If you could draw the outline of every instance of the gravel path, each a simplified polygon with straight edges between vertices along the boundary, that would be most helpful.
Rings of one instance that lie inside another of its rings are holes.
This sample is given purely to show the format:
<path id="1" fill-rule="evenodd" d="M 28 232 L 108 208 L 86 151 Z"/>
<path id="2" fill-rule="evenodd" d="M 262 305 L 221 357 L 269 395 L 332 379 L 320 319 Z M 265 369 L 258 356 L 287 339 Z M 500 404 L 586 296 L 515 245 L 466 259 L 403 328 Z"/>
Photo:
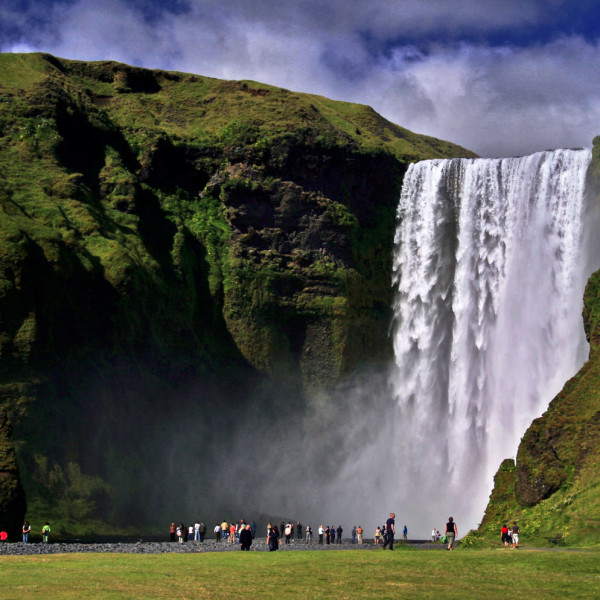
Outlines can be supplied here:
<path id="1" fill-rule="evenodd" d="M 224 552 L 240 551 L 239 545 L 226 542 L 217 543 L 213 540 L 206 540 L 202 542 L 189 542 L 181 544 L 177 542 L 148 542 L 140 541 L 136 543 L 117 542 L 113 543 L 81 543 L 77 542 L 69 543 L 32 543 L 24 544 L 20 542 L 0 544 L 0 555 L 29 555 L 75 553 L 133 553 L 146 554 L 179 553 Z M 381 546 L 376 546 L 372 543 L 359 544 L 351 544 L 349 540 L 341 544 L 319 545 L 316 541 L 308 544 L 294 539 L 289 545 L 281 544 L 280 549 L 286 551 L 318 550 L 323 551 L 352 550 L 381 550 Z M 397 547 L 404 544 L 419 549 L 445 549 L 444 545 L 429 543 L 408 543 L 396 541 Z M 249 551 L 268 551 L 265 538 L 256 538 Z"/>

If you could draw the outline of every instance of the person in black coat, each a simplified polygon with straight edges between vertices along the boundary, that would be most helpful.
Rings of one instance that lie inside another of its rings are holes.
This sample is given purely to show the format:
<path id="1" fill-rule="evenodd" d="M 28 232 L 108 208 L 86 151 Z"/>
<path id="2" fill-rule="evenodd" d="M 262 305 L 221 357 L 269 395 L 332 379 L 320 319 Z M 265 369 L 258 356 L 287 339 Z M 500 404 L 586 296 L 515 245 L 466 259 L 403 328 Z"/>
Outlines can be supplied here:
<path id="1" fill-rule="evenodd" d="M 275 524 L 268 533 L 267 540 L 267 544 L 269 547 L 269 551 L 274 551 L 278 550 L 279 546 L 279 534 L 277 526 Z"/>
<path id="2" fill-rule="evenodd" d="M 250 547 L 252 544 L 252 534 L 250 529 L 250 525 L 246 525 L 239 533 L 239 541 L 242 552 L 244 550 L 249 551 Z"/>

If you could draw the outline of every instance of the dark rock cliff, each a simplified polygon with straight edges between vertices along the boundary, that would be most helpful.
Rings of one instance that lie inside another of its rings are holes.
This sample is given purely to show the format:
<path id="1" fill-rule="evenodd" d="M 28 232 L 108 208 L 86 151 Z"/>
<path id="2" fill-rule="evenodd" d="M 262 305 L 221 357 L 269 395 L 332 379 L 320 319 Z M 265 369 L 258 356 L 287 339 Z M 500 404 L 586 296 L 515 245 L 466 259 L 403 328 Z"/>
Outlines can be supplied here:
<path id="1" fill-rule="evenodd" d="M 0 412 L 8 478 L 0 503 L 8 520 L 20 520 L 26 507 L 17 482 L 7 418 L 13 422 L 16 455 L 32 518 L 60 520 L 64 534 L 150 520 L 165 508 L 180 510 L 182 472 L 193 462 L 197 477 L 209 477 L 211 441 L 242 405 L 285 411 L 301 404 L 306 389 L 326 389 L 364 362 L 380 363 L 389 357 L 390 278 L 395 209 L 406 164 L 422 158 L 471 155 L 460 147 L 409 132 L 386 121 L 371 109 L 247 82 L 225 82 L 186 74 L 144 70 L 108 62 L 82 63 L 39 54 L 0 56 Z"/>

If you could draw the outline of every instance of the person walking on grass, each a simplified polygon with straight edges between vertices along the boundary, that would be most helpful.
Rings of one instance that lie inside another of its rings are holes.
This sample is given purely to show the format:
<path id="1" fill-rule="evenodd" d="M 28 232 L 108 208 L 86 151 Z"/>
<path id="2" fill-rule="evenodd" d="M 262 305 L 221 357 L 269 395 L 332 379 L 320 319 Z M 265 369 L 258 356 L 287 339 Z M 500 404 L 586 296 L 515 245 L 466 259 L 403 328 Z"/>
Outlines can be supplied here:
<path id="1" fill-rule="evenodd" d="M 512 549 L 520 547 L 519 546 L 519 534 L 520 530 L 519 527 L 516 522 L 513 523 L 512 534 Z"/>
<path id="2" fill-rule="evenodd" d="M 394 549 L 395 521 L 395 513 L 390 513 L 390 517 L 387 519 L 385 529 L 385 541 L 383 545 L 383 549 L 386 549 L 388 545 L 390 550 Z"/>
<path id="3" fill-rule="evenodd" d="M 448 545 L 447 550 L 451 551 L 454 541 L 458 534 L 457 530 L 457 526 L 453 519 L 453 517 L 449 517 L 448 521 L 446 525 L 445 533 L 447 540 Z"/>
<path id="4" fill-rule="evenodd" d="M 503 525 L 501 529 L 501 543 L 506 547 L 510 546 L 509 545 L 509 541 L 508 528 L 506 524 L 503 524 Z"/>

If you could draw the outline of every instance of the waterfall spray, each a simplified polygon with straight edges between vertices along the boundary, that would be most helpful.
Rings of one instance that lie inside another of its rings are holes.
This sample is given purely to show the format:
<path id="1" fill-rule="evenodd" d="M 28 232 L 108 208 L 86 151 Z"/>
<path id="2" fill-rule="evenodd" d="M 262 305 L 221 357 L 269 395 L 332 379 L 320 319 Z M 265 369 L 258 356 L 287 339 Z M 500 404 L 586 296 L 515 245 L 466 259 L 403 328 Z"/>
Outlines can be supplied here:
<path id="1" fill-rule="evenodd" d="M 243 463 L 254 484 L 244 488 L 244 505 L 269 515 L 275 510 L 308 523 L 341 523 L 348 532 L 354 524 L 363 526 L 369 539 L 391 512 L 396 512 L 398 526 L 408 525 L 409 539 L 429 537 L 432 527 L 442 528 L 450 514 L 457 520 L 460 537 L 481 521 L 497 468 L 504 458 L 515 456 L 522 433 L 584 362 L 588 352 L 581 316 L 585 284 L 600 250 L 594 247 L 599 217 L 585 202 L 585 178 L 591 152 L 561 150 L 515 159 L 462 159 L 425 161 L 412 165 L 406 174 L 398 211 L 393 282 L 396 292 L 393 328 L 395 363 L 388 373 L 366 371 L 349 376 L 323 404 L 316 399 L 303 415 L 286 415 L 268 429 L 268 446 L 258 444 L 254 454 L 256 420 L 248 419 L 247 435 L 238 434 L 220 473 L 229 473 L 223 480 L 238 481 Z"/>
<path id="2" fill-rule="evenodd" d="M 590 150 L 557 150 L 520 158 L 500 159 L 461 159 L 425 161 L 412 165 L 406 174 L 398 211 L 393 284 L 397 290 L 393 333 L 396 361 L 392 381 L 398 405 L 397 447 L 394 466 L 401 481 L 410 483 L 411 493 L 398 499 L 408 512 L 413 506 L 422 518 L 441 510 L 437 523 L 452 512 L 466 528 L 478 525 L 491 489 L 493 475 L 503 458 L 514 456 L 525 429 L 544 409 L 586 359 L 588 350 L 581 317 L 584 288 L 592 269 L 584 230 L 585 176 L 591 157 Z"/>

